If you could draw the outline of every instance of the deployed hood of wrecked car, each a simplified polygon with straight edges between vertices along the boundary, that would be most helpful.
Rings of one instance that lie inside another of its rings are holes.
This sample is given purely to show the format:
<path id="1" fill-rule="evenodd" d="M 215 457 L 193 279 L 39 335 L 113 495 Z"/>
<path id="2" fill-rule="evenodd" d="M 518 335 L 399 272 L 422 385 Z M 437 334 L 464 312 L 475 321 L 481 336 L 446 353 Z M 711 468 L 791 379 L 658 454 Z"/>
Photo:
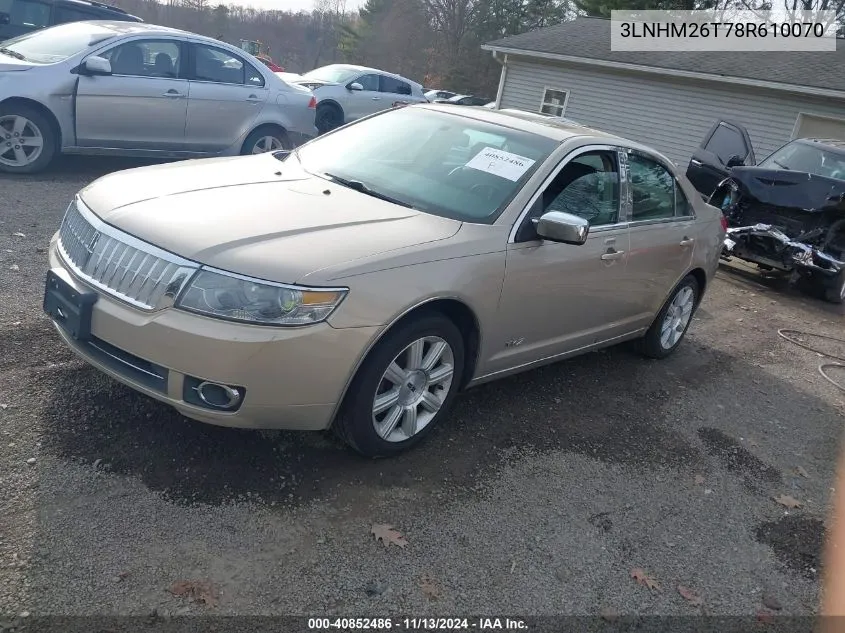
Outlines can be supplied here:
<path id="1" fill-rule="evenodd" d="M 781 169 L 771 169 L 756 167 L 734 167 L 730 173 L 730 179 L 737 182 L 743 195 L 754 199 L 761 204 L 782 207 L 786 207 L 809 212 L 835 211 L 845 213 L 845 180 L 832 179 L 808 173 Z"/>

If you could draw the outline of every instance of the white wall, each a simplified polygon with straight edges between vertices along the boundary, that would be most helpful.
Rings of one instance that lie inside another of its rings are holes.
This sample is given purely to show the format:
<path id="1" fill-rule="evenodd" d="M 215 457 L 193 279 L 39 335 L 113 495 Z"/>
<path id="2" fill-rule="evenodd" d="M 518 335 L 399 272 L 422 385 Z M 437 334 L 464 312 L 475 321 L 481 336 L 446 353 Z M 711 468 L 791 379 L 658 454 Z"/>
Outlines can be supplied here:
<path id="1" fill-rule="evenodd" d="M 790 140 L 799 112 L 833 116 L 845 116 L 845 101 L 808 97 L 755 88 L 664 77 L 628 71 L 622 72 L 581 65 L 565 65 L 549 61 L 509 57 L 507 73 L 500 106 L 539 112 L 544 87 L 571 91 L 564 116 L 580 123 L 652 146 L 683 167 L 712 124 L 719 118 L 732 119 L 747 126 L 758 160 Z"/>

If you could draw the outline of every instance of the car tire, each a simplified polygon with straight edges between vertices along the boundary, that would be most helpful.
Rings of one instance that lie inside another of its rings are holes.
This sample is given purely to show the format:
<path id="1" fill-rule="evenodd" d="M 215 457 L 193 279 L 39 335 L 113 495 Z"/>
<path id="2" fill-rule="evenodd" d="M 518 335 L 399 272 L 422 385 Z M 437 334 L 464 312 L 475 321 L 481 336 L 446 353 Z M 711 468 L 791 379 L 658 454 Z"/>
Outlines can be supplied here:
<path id="1" fill-rule="evenodd" d="M 0 171 L 7 173 L 32 174 L 40 172 L 47 168 L 57 154 L 58 140 L 56 131 L 50 120 L 36 109 L 23 104 L 13 104 L 6 106 L 0 106 L 0 153 Z M 26 161 L 15 160 L 15 155 L 19 156 L 21 148 L 26 153 L 26 146 L 16 144 L 15 140 L 22 137 L 29 139 L 40 138 L 40 148 L 31 148 Z"/>
<path id="2" fill-rule="evenodd" d="M 402 323 L 387 333 L 368 354 L 352 381 L 333 427 L 338 436 L 357 452 L 366 457 L 389 457 L 403 452 L 423 441 L 446 415 L 460 386 L 464 363 L 465 346 L 461 333 L 453 322 L 439 312 L 428 312 Z M 431 367 L 423 365 L 427 360 Z"/>
<path id="3" fill-rule="evenodd" d="M 246 155 L 258 154 L 275 151 L 288 150 L 293 149 L 293 144 L 285 130 L 272 126 L 258 128 L 249 134 L 242 147 L 241 154 Z"/>
<path id="4" fill-rule="evenodd" d="M 343 113 L 339 107 L 331 103 L 318 104 L 316 113 L 315 124 L 319 134 L 323 134 L 343 125 L 344 117 Z"/>
<path id="5" fill-rule="evenodd" d="M 638 351 L 646 357 L 658 359 L 667 357 L 676 349 L 683 339 L 698 305 L 700 293 L 700 286 L 695 276 L 690 274 L 681 280 L 667 299 L 648 331 L 638 342 Z"/>

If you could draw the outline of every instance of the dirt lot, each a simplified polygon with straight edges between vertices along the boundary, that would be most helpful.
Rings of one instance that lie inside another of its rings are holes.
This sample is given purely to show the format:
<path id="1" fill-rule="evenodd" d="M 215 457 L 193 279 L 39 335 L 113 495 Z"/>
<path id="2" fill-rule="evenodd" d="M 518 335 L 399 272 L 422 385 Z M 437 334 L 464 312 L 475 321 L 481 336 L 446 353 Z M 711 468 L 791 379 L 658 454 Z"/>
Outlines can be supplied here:
<path id="1" fill-rule="evenodd" d="M 360 614 L 586 614 L 608 609 L 619 613 L 698 614 L 813 613 L 818 601 L 819 551 L 843 414 L 844 395 L 818 374 L 819 356 L 778 338 L 778 328 L 794 328 L 833 336 L 842 331 L 842 310 L 799 295 L 746 269 L 721 270 L 679 352 L 667 361 L 646 361 L 621 348 L 597 353 L 472 390 L 459 399 L 453 418 L 416 451 L 395 460 L 366 462 L 320 434 L 240 432 L 191 423 L 164 406 L 128 390 L 75 360 L 60 342 L 40 309 L 46 246 L 75 190 L 104 172 L 139 163 L 83 159 L 67 161 L 50 175 L 0 180 L 0 614 Z M 173 595 L 169 590 L 178 581 L 204 581 L 211 605 Z M 409 541 L 405 549 L 374 542 L 371 526 L 393 524 Z M 651 591 L 630 577 L 639 567 L 660 583 Z M 772 499 L 783 494 L 799 500 L 803 506 L 790 511 Z M 698 607 L 680 595 L 678 585 L 692 589 L 704 602 Z"/>

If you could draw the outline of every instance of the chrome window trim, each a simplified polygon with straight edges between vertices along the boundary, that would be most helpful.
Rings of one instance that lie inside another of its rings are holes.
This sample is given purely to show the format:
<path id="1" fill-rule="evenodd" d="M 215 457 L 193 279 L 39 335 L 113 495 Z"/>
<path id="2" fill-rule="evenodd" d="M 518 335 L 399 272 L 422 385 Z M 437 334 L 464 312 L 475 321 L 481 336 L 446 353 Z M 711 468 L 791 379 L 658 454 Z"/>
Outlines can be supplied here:
<path id="1" fill-rule="evenodd" d="M 592 144 L 574 148 L 563 156 L 555 167 L 531 196 L 511 227 L 506 244 L 515 244 L 515 237 L 530 210 L 544 190 L 548 187 L 564 167 L 575 158 L 581 154 L 593 151 L 605 151 L 619 154 L 620 146 L 604 144 Z M 590 226 L 590 233 L 624 227 L 628 224 L 627 213 L 624 220 L 613 224 Z M 624 199 L 623 193 L 624 183 L 621 165 L 619 165 L 620 195 L 620 202 L 617 219 L 621 219 Z"/>

